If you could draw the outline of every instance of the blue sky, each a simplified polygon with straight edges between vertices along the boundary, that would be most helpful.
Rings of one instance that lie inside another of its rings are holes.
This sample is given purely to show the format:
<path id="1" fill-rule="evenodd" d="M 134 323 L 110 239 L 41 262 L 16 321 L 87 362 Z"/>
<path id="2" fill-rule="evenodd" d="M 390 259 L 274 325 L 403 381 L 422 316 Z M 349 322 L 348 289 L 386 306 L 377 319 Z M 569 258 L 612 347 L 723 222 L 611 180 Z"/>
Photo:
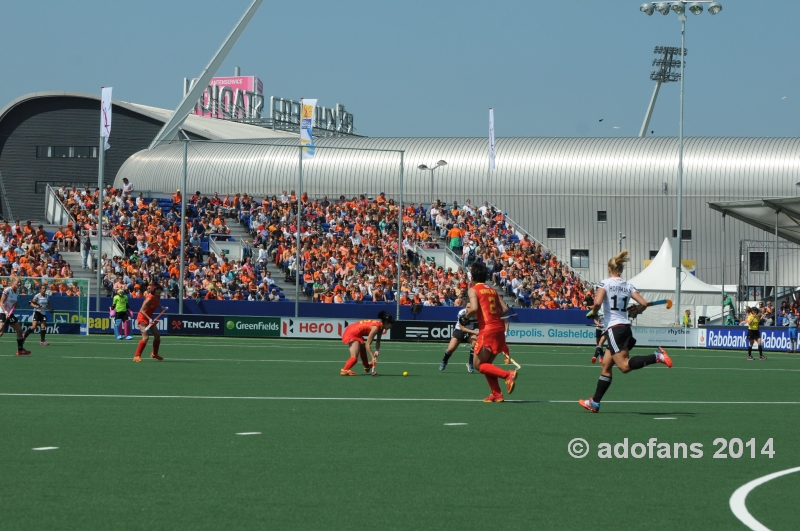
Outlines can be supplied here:
<path id="1" fill-rule="evenodd" d="M 496 136 L 637 136 L 653 87 L 649 74 L 655 45 L 680 46 L 680 24 L 675 14 L 644 16 L 637 0 L 493 0 L 375 2 L 358 0 L 288 2 L 266 0 L 217 75 L 232 75 L 235 64 L 264 80 L 264 94 L 287 98 L 316 97 L 324 107 L 342 102 L 354 116 L 358 131 L 369 136 L 486 136 L 488 107 L 496 108 Z M 181 101 L 183 77 L 197 77 L 251 0 L 136 0 L 94 1 L 29 0 L 4 2 L 0 10 L 0 41 L 4 51 L 0 59 L 0 107 L 24 93 L 49 90 L 66 90 L 98 93 L 100 85 L 113 86 L 116 99 L 172 109 Z M 798 65 L 800 2 L 722 0 L 722 14 L 690 16 L 687 23 L 686 134 L 694 136 L 800 136 L 800 69 Z M 664 85 L 650 128 L 659 136 L 678 135 L 679 84 Z"/>

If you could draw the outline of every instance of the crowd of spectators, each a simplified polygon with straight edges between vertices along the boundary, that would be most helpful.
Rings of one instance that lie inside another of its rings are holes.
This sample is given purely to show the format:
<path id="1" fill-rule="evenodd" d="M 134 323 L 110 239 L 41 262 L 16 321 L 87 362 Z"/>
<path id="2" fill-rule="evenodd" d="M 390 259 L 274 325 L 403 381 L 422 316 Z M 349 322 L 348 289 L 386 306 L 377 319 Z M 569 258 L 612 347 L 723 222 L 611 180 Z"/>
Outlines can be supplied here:
<path id="1" fill-rule="evenodd" d="M 414 203 L 401 208 L 383 193 L 375 197 L 309 198 L 305 192 L 301 195 L 302 210 L 300 268 L 296 265 L 297 193 L 293 190 L 259 200 L 247 194 L 205 196 L 198 191 L 187 201 L 187 236 L 180 238 L 181 191 L 176 191 L 168 205 L 144 198 L 128 185 L 126 190 L 108 187 L 102 192 L 103 234 L 116 240 L 124 255 L 102 258 L 103 283 L 108 292 L 124 289 L 134 297 L 140 297 L 150 282 L 158 281 L 166 286 L 165 296 L 178 296 L 180 242 L 186 246 L 186 298 L 276 301 L 282 296 L 266 265 L 274 262 L 289 283 L 300 269 L 300 284 L 308 300 L 325 303 L 368 302 L 394 302 L 398 296 L 401 303 L 442 306 L 461 305 L 470 282 L 466 270 L 444 266 L 424 259 L 425 248 L 445 247 L 467 267 L 477 260 L 485 263 L 495 284 L 524 307 L 555 309 L 583 308 L 592 290 L 555 256 L 525 234 L 520 238 L 502 213 L 487 203 L 477 207 L 468 200 L 462 204 L 437 201 L 428 209 Z M 69 250 L 78 250 L 81 231 L 94 227 L 100 193 L 63 186 L 57 191 L 76 223 L 59 229 L 62 245 Z M 229 236 L 231 223 L 240 223 L 252 234 L 252 245 L 244 245 L 242 260 L 232 260 L 208 251 L 205 241 Z M 398 216 L 402 216 L 402 249 L 398 249 Z M 399 250 L 400 254 L 400 287 L 396 285 Z"/>
<path id="2" fill-rule="evenodd" d="M 6 221 L 0 222 L 0 276 L 40 277 L 44 280 L 55 279 L 73 278 L 73 274 L 70 264 L 64 260 L 53 240 L 52 235 L 48 234 L 42 225 L 34 227 L 31 221 L 27 221 L 23 226 L 18 219 L 13 225 Z M 74 294 L 72 290 L 78 290 L 77 286 L 65 284 L 62 293 L 66 294 Z M 69 289 L 69 293 L 63 291 Z"/>

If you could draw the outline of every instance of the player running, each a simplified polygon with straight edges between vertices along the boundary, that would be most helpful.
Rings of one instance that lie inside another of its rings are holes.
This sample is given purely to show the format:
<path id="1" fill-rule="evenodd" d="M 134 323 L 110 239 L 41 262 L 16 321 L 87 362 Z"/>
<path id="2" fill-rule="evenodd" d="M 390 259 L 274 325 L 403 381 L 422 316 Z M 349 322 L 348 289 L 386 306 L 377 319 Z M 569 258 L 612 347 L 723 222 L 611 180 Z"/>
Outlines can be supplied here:
<path id="1" fill-rule="evenodd" d="M 148 289 L 150 293 L 147 295 L 137 316 L 137 324 L 142 334 L 142 338 L 139 342 L 133 361 L 136 362 L 141 362 L 141 355 L 148 342 L 150 332 L 154 337 L 153 346 L 153 350 L 149 357 L 163 362 L 163 358 L 158 353 L 161 340 L 157 325 L 153 318 L 155 312 L 160 306 L 160 298 L 164 288 L 158 284 L 153 284 Z"/>
<path id="2" fill-rule="evenodd" d="M 124 289 L 119 289 L 112 300 L 112 317 L 114 320 L 114 328 L 116 340 L 132 340 L 133 338 L 130 332 L 130 324 L 129 317 L 130 310 L 127 296 Z"/>
<path id="3" fill-rule="evenodd" d="M 473 347 L 479 331 L 473 329 L 474 321 L 466 317 L 467 309 L 461 309 L 458 314 L 458 317 L 452 337 L 447 348 L 446 348 L 444 357 L 440 365 L 439 370 L 441 371 L 445 370 L 451 356 L 458 348 L 464 342 L 468 343 L 470 347 L 469 357 L 467 365 L 468 372 L 474 373 L 473 358 Z"/>
<path id="4" fill-rule="evenodd" d="M 596 329 L 596 349 L 590 363 L 595 364 L 598 360 L 602 363 L 604 352 L 603 345 L 607 339 L 604 324 L 604 314 L 601 309 L 594 317 L 594 321 Z"/>
<path id="5" fill-rule="evenodd" d="M 466 318 L 477 315 L 479 332 L 474 347 L 473 365 L 485 376 L 492 392 L 489 396 L 485 398 L 483 402 L 503 402 L 504 398 L 500 387 L 496 378 L 504 378 L 508 395 L 514 391 L 517 375 L 517 370 L 506 371 L 493 364 L 495 357 L 503 352 L 507 357 L 510 353 L 505 340 L 506 324 L 501 317 L 507 313 L 508 309 L 506 304 L 493 288 L 485 284 L 488 277 L 488 272 L 485 265 L 481 263 L 475 263 L 470 268 L 472 280 L 475 284 L 468 291 L 469 300 L 466 307 Z"/>
<path id="6" fill-rule="evenodd" d="M 30 304 L 34 309 L 32 320 L 32 325 L 24 335 L 25 339 L 35 331 L 39 331 L 41 340 L 40 343 L 41 346 L 50 346 L 46 339 L 46 311 L 53 311 L 49 304 L 49 298 L 47 294 L 47 285 L 41 284 L 39 292 L 31 299 Z"/>
<path id="7" fill-rule="evenodd" d="M 748 311 L 748 315 L 745 321 L 748 326 L 748 361 L 754 360 L 752 353 L 752 348 L 754 343 L 758 343 L 759 359 L 764 360 L 768 359 L 763 354 L 763 347 L 760 332 L 760 310 L 756 307 L 751 307 Z"/>
<path id="8" fill-rule="evenodd" d="M 374 360 L 378 357 L 379 353 L 381 338 L 383 331 L 391 329 L 395 319 L 385 311 L 380 311 L 377 320 L 365 320 L 350 325 L 345 329 L 342 340 L 349 347 L 350 357 L 339 373 L 343 376 L 353 376 L 358 375 L 352 369 L 360 356 L 365 372 L 369 373 L 374 364 Z M 376 348 L 373 353 L 371 346 L 374 339 L 376 343 Z"/>
<path id="9" fill-rule="evenodd" d="M 598 315 L 601 305 L 605 319 L 605 331 L 608 342 L 608 349 L 602 361 L 602 369 L 594 397 L 584 400 L 578 400 L 581 406 L 594 413 L 599 412 L 601 399 L 612 383 L 612 368 L 615 364 L 623 374 L 656 363 L 662 363 L 671 368 L 672 362 L 666 351 L 660 346 L 653 354 L 646 356 L 636 356 L 629 359 L 629 352 L 635 345 L 636 341 L 632 334 L 628 316 L 634 317 L 642 313 L 648 305 L 647 301 L 639 294 L 635 287 L 621 277 L 625 264 L 629 261 L 627 249 L 608 261 L 608 272 L 610 276 L 599 284 L 593 307 L 588 316 Z M 628 309 L 628 302 L 632 299 L 639 303 Z"/>
<path id="10" fill-rule="evenodd" d="M 19 294 L 20 281 L 19 277 L 11 277 L 10 286 L 5 288 L 0 296 L 0 337 L 4 334 L 6 325 L 9 325 L 16 333 L 18 349 L 15 355 L 22 356 L 31 354 L 32 353 L 24 348 L 25 339 L 21 325 L 16 315 L 12 315 L 16 307 Z"/>

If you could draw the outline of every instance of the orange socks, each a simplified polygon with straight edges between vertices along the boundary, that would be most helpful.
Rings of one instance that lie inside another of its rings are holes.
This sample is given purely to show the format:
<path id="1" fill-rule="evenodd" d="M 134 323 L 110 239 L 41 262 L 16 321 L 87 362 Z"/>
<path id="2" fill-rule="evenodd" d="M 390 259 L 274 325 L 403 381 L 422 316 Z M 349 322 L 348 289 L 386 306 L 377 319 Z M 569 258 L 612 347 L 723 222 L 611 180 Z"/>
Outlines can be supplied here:
<path id="1" fill-rule="evenodd" d="M 136 351 L 136 356 L 141 356 L 141 355 L 145 348 L 147 343 L 145 340 L 140 340 Z"/>
<path id="2" fill-rule="evenodd" d="M 159 354 L 160 339 L 154 339 L 153 346 L 153 353 L 157 355 Z"/>
<path id="3" fill-rule="evenodd" d="M 357 358 L 355 357 L 350 357 L 344 367 L 344 370 L 350 370 L 357 362 Z"/>
<path id="4" fill-rule="evenodd" d="M 490 363 L 482 363 L 479 367 L 479 372 L 485 375 L 490 375 L 504 379 L 505 379 L 509 376 L 509 372 L 502 369 Z"/>

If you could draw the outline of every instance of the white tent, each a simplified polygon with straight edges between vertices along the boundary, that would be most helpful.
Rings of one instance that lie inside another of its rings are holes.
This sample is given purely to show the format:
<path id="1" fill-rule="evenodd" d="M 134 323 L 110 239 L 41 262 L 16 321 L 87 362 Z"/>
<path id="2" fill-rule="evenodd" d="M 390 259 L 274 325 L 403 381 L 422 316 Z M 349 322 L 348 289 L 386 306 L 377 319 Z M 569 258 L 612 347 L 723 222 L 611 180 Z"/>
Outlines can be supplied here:
<path id="1" fill-rule="evenodd" d="M 658 253 L 651 263 L 639 274 L 628 281 L 649 301 L 670 299 L 676 304 L 675 289 L 676 272 L 672 264 L 672 249 L 669 241 L 666 237 Z M 715 317 L 721 314 L 721 294 L 720 290 L 700 280 L 690 273 L 685 267 L 681 266 L 682 272 L 681 295 L 681 313 L 687 309 L 692 311 L 692 323 L 696 322 L 698 312 Z M 636 324 L 640 326 L 672 326 L 675 322 L 675 307 L 669 310 L 663 305 L 650 308 L 637 318 Z"/>

